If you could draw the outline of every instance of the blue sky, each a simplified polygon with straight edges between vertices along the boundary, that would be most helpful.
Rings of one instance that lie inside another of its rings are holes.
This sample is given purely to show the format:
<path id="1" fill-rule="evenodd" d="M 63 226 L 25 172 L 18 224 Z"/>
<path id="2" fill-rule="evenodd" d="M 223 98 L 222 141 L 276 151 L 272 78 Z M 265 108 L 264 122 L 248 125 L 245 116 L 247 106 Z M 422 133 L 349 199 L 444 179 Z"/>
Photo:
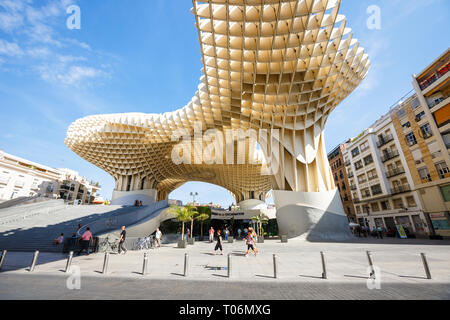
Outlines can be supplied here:
<path id="1" fill-rule="evenodd" d="M 53 167 L 66 167 L 78 171 L 89 179 L 99 181 L 103 187 L 101 194 L 109 199 L 115 183 L 109 175 L 77 156 L 63 144 L 68 126 L 78 118 L 93 114 L 129 112 L 159 113 L 174 110 L 185 105 L 196 91 L 201 67 L 200 52 L 194 18 L 190 12 L 191 0 L 0 0 L 0 148 L 9 153 Z M 367 77 L 360 87 L 339 106 L 328 120 L 326 138 L 328 151 L 343 141 L 358 134 L 388 110 L 390 106 L 411 89 L 411 74 L 418 73 L 446 49 L 450 42 L 449 0 L 342 0 L 341 13 L 347 16 L 348 24 L 370 56 L 372 66 Z M 235 200 L 222 188 L 202 183 L 190 182 L 172 193 L 171 198 L 189 201 L 189 191 L 198 191 L 200 202 L 215 202 L 227 206 Z M 72 3 L 81 7 L 81 30 L 70 30 L 66 27 L 67 9 Z M 381 10 L 381 30 L 369 30 L 365 24 L 369 16 L 366 11 L 370 5 L 378 5 Z"/>

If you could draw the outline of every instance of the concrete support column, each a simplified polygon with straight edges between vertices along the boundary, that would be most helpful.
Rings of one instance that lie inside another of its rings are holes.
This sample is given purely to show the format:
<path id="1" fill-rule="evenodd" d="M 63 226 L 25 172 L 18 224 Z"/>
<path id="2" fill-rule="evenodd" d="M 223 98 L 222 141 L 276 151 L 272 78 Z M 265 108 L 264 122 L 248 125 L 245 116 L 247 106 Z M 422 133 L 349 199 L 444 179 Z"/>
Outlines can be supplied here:
<path id="1" fill-rule="evenodd" d="M 273 191 L 274 201 L 277 208 L 277 220 L 280 234 L 286 235 L 290 238 L 300 238 L 308 240 L 346 240 L 352 237 L 349 227 L 349 223 L 340 199 L 337 189 L 332 191 L 316 192 Z"/>

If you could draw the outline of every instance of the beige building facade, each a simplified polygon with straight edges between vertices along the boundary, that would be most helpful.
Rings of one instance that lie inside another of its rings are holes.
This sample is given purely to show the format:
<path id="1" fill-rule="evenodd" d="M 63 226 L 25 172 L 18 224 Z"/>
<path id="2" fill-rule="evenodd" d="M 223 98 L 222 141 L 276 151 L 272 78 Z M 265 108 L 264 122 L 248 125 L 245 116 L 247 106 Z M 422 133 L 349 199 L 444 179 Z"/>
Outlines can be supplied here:
<path id="1" fill-rule="evenodd" d="M 98 183 L 92 183 L 74 171 L 69 169 L 56 169 L 40 164 L 12 155 L 0 150 L 0 201 L 2 202 L 23 197 L 23 198 L 40 196 L 54 198 L 59 198 L 63 199 L 69 203 L 86 204 L 90 204 L 94 202 L 97 191 L 101 189 Z"/>

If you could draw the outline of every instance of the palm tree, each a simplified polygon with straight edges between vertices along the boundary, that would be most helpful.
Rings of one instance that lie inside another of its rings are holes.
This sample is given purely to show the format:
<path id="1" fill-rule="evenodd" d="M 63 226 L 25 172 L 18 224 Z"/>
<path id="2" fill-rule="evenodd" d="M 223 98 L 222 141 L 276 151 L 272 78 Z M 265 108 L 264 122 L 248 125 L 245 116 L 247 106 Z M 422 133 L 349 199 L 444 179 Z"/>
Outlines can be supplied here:
<path id="1" fill-rule="evenodd" d="M 184 227 L 185 223 L 191 221 L 192 217 L 192 212 L 185 207 L 181 207 L 176 205 L 172 205 L 167 212 L 167 214 L 173 214 L 175 218 L 176 219 L 180 222 L 182 223 L 182 229 L 181 240 L 184 240 Z"/>
<path id="2" fill-rule="evenodd" d="M 201 239 L 203 239 L 203 226 L 204 222 L 210 218 L 210 215 L 206 213 L 199 213 L 201 214 L 197 215 L 196 220 L 200 221 L 201 223 Z"/>
<path id="3" fill-rule="evenodd" d="M 269 218 L 265 215 L 262 213 L 261 213 L 257 215 L 253 217 L 252 216 L 252 220 L 256 222 L 258 226 L 258 235 L 261 236 L 262 226 L 263 224 L 267 224 L 269 220 Z"/>
<path id="4" fill-rule="evenodd" d="M 190 213 L 191 219 L 190 218 L 191 224 L 190 237 L 192 240 L 193 236 L 193 225 L 195 217 L 199 214 L 196 207 L 190 205 L 186 205 L 186 211 L 187 209 Z"/>

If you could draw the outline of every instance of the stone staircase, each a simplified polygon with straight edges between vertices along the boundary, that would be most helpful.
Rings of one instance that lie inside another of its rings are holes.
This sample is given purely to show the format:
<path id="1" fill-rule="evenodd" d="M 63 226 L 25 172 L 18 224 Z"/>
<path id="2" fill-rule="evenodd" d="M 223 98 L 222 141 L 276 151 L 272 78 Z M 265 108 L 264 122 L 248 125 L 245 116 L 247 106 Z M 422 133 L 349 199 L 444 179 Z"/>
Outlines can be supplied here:
<path id="1" fill-rule="evenodd" d="M 62 252 L 62 245 L 55 246 L 51 243 L 59 234 L 64 233 L 65 238 L 71 237 L 79 224 L 85 225 L 106 217 L 118 216 L 129 213 L 138 208 L 133 207 L 111 206 L 69 206 L 59 203 L 51 202 L 47 202 L 48 206 L 41 204 L 30 205 L 27 210 L 16 208 L 8 209 L 8 213 L 0 211 L 0 250 L 6 249 L 10 251 L 33 251 L 38 250 L 44 252 Z"/>

